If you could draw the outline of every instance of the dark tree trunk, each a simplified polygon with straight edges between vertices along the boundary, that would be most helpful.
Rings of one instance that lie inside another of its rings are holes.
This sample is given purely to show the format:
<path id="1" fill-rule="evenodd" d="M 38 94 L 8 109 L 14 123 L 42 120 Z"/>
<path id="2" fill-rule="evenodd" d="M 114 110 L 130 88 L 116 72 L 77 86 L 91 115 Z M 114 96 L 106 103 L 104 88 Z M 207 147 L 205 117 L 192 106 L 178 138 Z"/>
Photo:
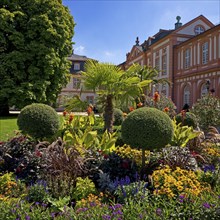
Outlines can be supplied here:
<path id="1" fill-rule="evenodd" d="M 0 99 L 0 116 L 8 116 L 9 114 L 9 106 L 7 100 L 8 99 Z"/>
<path id="2" fill-rule="evenodd" d="M 104 130 L 108 129 L 106 130 L 111 133 L 113 132 L 113 121 L 114 117 L 113 112 L 113 95 L 109 94 L 111 95 L 107 95 L 106 99 L 106 103 L 104 111 Z"/>
<path id="3" fill-rule="evenodd" d="M 141 180 L 145 179 L 144 178 L 145 170 L 145 159 L 146 161 L 145 154 L 145 150 L 146 149 L 142 148 L 142 161 L 141 174 Z"/>

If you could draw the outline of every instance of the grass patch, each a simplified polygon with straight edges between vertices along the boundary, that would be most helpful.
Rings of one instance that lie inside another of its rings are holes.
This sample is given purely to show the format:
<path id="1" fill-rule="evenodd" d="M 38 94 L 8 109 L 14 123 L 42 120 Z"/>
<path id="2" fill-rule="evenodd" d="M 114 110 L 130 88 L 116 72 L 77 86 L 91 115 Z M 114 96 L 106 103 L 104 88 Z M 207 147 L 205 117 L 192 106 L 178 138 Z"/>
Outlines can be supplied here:
<path id="1" fill-rule="evenodd" d="M 7 140 L 15 135 L 15 131 L 18 130 L 17 121 L 17 115 L 11 115 L 13 116 L 1 117 L 0 118 L 0 141 L 5 141 Z"/>

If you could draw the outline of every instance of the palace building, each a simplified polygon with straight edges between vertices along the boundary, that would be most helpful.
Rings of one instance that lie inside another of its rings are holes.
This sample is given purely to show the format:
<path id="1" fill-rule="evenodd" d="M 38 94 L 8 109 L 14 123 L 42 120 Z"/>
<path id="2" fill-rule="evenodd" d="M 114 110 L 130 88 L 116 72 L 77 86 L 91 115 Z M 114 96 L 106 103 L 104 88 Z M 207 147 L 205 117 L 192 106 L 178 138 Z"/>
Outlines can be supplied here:
<path id="1" fill-rule="evenodd" d="M 131 50 L 126 56 L 126 61 L 119 65 L 122 69 L 126 70 L 134 63 L 138 63 L 142 65 L 152 66 L 158 70 L 159 74 L 158 78 L 164 78 L 168 79 L 172 82 L 172 86 L 166 85 L 157 85 L 153 87 L 152 94 L 156 91 L 172 98 L 177 107 L 177 111 L 181 110 L 184 104 L 188 104 L 190 107 L 203 95 L 209 92 L 216 96 L 220 97 L 220 24 L 215 25 L 202 15 L 201 15 L 183 25 L 180 21 L 182 19 L 177 15 L 177 21 L 175 24 L 174 29 L 168 30 L 161 29 L 153 36 L 148 37 L 141 45 L 137 36 L 135 45 L 131 49 Z"/>
<path id="2" fill-rule="evenodd" d="M 88 90 L 83 87 L 83 82 L 81 76 L 81 72 L 84 71 L 84 67 L 87 60 L 94 60 L 94 59 L 86 57 L 87 56 L 78 55 L 73 53 L 72 55 L 67 58 L 71 62 L 70 75 L 70 80 L 68 84 L 62 90 L 59 96 L 58 95 L 57 105 L 63 107 L 63 103 L 64 105 L 68 99 L 72 98 L 77 95 L 78 96 L 79 96 L 81 100 L 86 101 L 91 104 L 94 104 L 94 100 L 97 95 L 92 91 Z"/>

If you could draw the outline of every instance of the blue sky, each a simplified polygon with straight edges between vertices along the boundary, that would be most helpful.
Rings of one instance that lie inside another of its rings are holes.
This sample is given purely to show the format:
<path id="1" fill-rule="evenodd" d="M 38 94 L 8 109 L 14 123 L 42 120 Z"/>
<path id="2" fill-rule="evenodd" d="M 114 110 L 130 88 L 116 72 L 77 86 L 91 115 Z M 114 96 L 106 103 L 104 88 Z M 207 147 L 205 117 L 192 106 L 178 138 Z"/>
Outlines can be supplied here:
<path id="1" fill-rule="evenodd" d="M 130 52 L 131 48 L 135 43 L 136 37 L 138 36 L 141 44 L 149 37 L 157 33 L 161 29 L 173 29 L 176 22 L 176 17 L 177 15 L 181 16 L 181 22 L 184 24 L 201 14 L 208 18 L 212 23 L 216 24 L 220 23 L 220 0 L 184 0 L 180 1 L 176 0 L 169 1 L 165 0 L 143 0 L 141 1 L 135 0 L 70 0 L 63 0 L 63 5 L 68 6 L 76 24 L 74 31 L 75 33 L 73 38 L 75 54 L 84 55 L 90 58 L 96 59 L 101 62 L 106 62 L 115 64 L 119 64 L 125 61 L 126 57 L 126 53 Z"/>

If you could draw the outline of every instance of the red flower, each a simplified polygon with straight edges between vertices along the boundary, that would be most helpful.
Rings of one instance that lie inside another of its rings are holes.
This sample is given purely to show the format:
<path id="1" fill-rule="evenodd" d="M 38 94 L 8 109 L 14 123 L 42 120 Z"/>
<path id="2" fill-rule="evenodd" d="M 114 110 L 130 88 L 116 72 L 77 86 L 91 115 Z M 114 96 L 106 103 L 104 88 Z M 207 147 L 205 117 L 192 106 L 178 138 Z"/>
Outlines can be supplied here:
<path id="1" fill-rule="evenodd" d="M 67 111 L 63 111 L 63 116 L 65 117 L 67 115 Z"/>
<path id="2" fill-rule="evenodd" d="M 123 167 L 121 168 L 128 169 L 129 168 L 129 164 L 127 160 L 123 160 L 121 166 Z"/>
<path id="3" fill-rule="evenodd" d="M 35 154 L 37 157 L 41 157 L 42 155 L 42 154 L 38 149 L 37 151 L 36 149 Z"/>
<path id="4" fill-rule="evenodd" d="M 105 153 L 103 157 L 105 158 L 103 159 L 108 159 L 108 155 L 106 154 Z"/>
<path id="5" fill-rule="evenodd" d="M 21 171 L 21 167 L 17 167 L 16 169 L 16 173 L 22 172 Z"/>

